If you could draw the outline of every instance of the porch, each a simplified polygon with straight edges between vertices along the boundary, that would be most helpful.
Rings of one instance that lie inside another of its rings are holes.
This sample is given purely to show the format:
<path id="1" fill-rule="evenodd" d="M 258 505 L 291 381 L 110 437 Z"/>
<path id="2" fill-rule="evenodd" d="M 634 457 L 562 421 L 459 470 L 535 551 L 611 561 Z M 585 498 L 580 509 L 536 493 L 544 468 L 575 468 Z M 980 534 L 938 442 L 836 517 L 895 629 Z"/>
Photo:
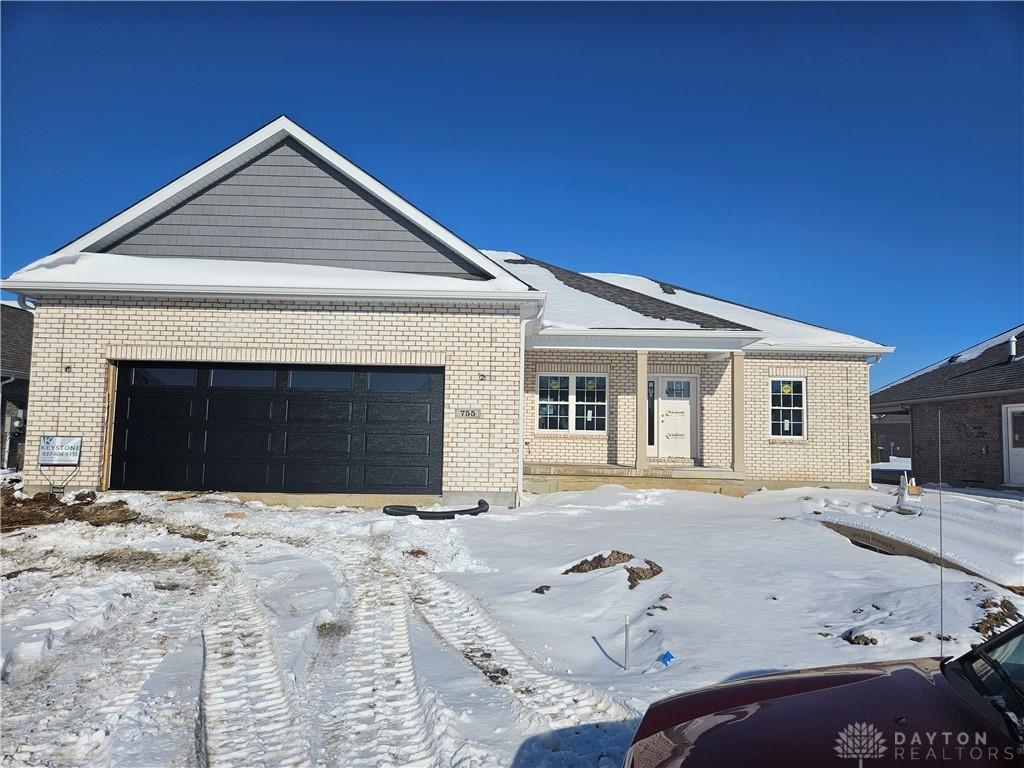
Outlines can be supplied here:
<path id="1" fill-rule="evenodd" d="M 746 475 L 744 456 L 744 352 L 737 350 L 652 350 L 532 349 L 526 353 L 526 389 L 527 427 L 524 437 L 524 491 L 541 492 L 588 489 L 608 482 L 637 487 L 703 490 L 741 495 Z"/>

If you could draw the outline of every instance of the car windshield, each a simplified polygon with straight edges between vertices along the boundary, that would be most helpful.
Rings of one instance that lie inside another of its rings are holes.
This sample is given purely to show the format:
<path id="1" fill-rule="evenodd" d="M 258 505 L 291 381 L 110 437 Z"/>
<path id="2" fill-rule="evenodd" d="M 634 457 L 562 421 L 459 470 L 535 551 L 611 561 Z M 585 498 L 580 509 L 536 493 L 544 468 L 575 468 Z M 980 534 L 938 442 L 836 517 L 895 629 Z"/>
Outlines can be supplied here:
<path id="1" fill-rule="evenodd" d="M 1024 700 L 1024 632 L 1018 632 L 1002 642 L 986 648 L 970 661 L 970 668 L 988 695 L 1003 697 L 1009 706 L 1016 704 L 1019 712 Z M 1016 689 L 1011 691 L 1011 685 Z"/>

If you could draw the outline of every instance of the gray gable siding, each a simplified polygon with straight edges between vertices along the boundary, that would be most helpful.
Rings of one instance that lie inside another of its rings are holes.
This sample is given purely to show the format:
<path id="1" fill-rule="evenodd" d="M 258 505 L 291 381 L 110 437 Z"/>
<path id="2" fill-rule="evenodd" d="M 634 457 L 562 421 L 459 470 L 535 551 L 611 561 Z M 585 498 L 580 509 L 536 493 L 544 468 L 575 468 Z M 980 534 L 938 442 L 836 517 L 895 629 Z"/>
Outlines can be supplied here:
<path id="1" fill-rule="evenodd" d="M 151 257 L 195 257 L 301 263 L 384 271 L 451 276 L 472 279 L 487 279 L 485 273 L 362 191 L 342 175 L 307 152 L 296 142 L 289 139 L 270 148 L 227 176 L 202 189 L 158 217 L 101 246 L 104 252 Z"/>

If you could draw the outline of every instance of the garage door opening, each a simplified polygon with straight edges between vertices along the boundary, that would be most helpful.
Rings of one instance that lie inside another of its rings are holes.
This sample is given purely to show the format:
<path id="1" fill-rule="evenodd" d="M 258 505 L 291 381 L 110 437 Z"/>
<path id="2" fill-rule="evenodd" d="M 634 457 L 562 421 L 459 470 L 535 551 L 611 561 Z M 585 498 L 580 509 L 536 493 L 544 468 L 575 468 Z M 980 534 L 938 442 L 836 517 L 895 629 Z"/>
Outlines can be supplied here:
<path id="1" fill-rule="evenodd" d="M 389 368 L 147 362 L 120 362 L 117 367 L 110 487 L 117 490 L 200 490 L 335 493 L 441 494 L 442 476 L 444 371 L 440 368 Z"/>

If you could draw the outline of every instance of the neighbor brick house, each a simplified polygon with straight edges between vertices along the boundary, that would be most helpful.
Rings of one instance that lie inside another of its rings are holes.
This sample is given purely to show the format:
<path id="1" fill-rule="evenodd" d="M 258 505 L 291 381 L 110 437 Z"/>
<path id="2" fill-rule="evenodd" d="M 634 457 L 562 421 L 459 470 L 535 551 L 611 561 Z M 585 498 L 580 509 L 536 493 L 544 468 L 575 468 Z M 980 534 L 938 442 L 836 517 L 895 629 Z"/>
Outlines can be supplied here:
<path id="1" fill-rule="evenodd" d="M 632 274 L 581 274 L 513 253 L 477 250 L 283 116 L 5 282 L 3 287 L 36 303 L 29 451 L 46 435 L 83 436 L 79 483 L 101 487 L 343 494 L 346 499 L 419 498 L 516 503 L 518 492 L 594 486 L 601 483 L 733 490 L 798 484 L 863 485 L 869 478 L 868 363 L 891 348 Z M 24 477 L 30 486 L 44 483 L 40 471 L 30 464 Z"/>
<path id="2" fill-rule="evenodd" d="M 941 480 L 949 484 L 987 486 L 1024 486 L 1024 355 L 1017 350 L 1018 337 L 1024 340 L 1023 324 L 875 391 L 871 397 L 872 415 L 903 414 L 909 416 L 912 438 L 912 473 L 919 483 L 939 482 L 940 434 L 941 436 Z"/>

